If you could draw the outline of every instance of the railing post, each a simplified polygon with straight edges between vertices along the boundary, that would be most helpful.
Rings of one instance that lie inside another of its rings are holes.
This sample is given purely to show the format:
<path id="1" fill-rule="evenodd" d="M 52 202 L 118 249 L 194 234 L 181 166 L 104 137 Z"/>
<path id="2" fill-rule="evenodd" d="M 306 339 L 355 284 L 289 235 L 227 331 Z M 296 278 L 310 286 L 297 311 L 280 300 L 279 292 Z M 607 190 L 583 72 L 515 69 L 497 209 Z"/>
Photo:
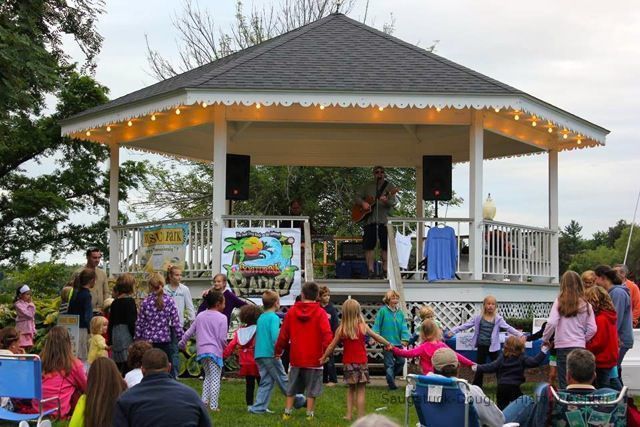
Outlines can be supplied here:
<path id="1" fill-rule="evenodd" d="M 115 143 L 110 145 L 110 157 L 109 200 L 110 198 L 109 207 L 109 274 L 111 275 L 120 273 L 120 255 L 119 232 L 113 229 L 118 225 L 119 183 L 119 145 Z"/>
<path id="2" fill-rule="evenodd" d="M 305 242 L 304 259 L 305 277 L 305 281 L 314 281 L 313 253 L 313 248 L 311 238 L 310 224 L 308 220 L 304 222 L 304 234 Z"/>
<path id="3" fill-rule="evenodd" d="M 390 284 L 390 288 L 396 290 L 400 296 L 400 301 L 399 301 L 401 309 L 405 312 L 405 315 L 408 319 L 410 315 L 406 302 L 403 284 L 399 265 L 397 249 L 394 236 L 395 236 L 394 229 L 391 223 L 387 222 L 386 226 L 388 235 L 387 266 L 387 273 Z"/>
<path id="4" fill-rule="evenodd" d="M 483 168 L 483 111 L 473 109 L 471 112 L 471 118 L 469 138 L 470 171 L 469 176 L 469 216 L 472 221 L 469 232 L 469 262 L 473 280 L 482 280 L 483 257 L 482 244 L 483 240 L 482 231 L 482 224 Z"/>

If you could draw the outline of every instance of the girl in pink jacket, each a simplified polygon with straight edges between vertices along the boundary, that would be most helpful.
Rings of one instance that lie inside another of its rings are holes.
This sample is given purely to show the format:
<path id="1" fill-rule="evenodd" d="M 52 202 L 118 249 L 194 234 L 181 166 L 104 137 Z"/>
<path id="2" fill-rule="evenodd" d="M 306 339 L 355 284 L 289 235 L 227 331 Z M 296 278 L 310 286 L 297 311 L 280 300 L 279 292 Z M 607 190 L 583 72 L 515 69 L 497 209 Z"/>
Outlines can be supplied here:
<path id="1" fill-rule="evenodd" d="M 16 311 L 16 328 L 20 334 L 19 345 L 28 353 L 33 345 L 33 340 L 36 332 L 35 323 L 35 315 L 36 309 L 34 304 L 32 301 L 32 296 L 30 288 L 25 284 L 17 288 L 14 300 L 14 304 Z"/>
<path id="2" fill-rule="evenodd" d="M 425 319 L 421 325 L 420 334 L 422 342 L 416 347 L 412 349 L 402 349 L 395 347 L 388 348 L 396 355 L 402 357 L 419 357 L 422 370 L 424 375 L 434 371 L 431 359 L 434 352 L 439 349 L 448 347 L 442 340 L 442 331 L 432 319 Z M 462 365 L 469 366 L 474 365 L 474 362 L 461 355 L 456 353 L 457 359 Z"/>

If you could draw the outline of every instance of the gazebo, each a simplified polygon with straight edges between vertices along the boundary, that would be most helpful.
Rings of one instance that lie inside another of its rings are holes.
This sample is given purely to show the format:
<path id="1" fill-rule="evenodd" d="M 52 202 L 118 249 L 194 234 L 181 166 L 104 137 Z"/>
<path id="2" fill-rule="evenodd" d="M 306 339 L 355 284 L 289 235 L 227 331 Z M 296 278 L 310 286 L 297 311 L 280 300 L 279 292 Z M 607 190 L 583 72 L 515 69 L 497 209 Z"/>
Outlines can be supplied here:
<path id="1" fill-rule="evenodd" d="M 211 271 L 220 272 L 221 234 L 228 208 L 225 200 L 226 154 L 251 155 L 251 163 L 258 165 L 343 166 L 368 166 L 379 165 L 416 168 L 417 200 L 422 200 L 422 157 L 426 155 L 451 155 L 454 163 L 470 162 L 469 218 L 454 220 L 468 225 L 469 253 L 465 281 L 433 285 L 413 284 L 394 273 L 385 284 L 359 286 L 340 284 L 343 294 L 378 292 L 388 286 L 403 288 L 408 301 L 441 301 L 443 305 L 456 301 L 466 308 L 448 320 L 455 323 L 473 309 L 487 292 L 505 292 L 498 300 L 541 304 L 534 312 L 545 312 L 557 291 L 557 287 L 526 282 L 525 276 L 541 276 L 547 284 L 558 282 L 558 152 L 604 145 L 608 130 L 528 94 L 342 15 L 336 13 L 260 44 L 121 97 L 62 121 L 62 135 L 108 145 L 111 151 L 110 268 L 115 274 L 126 269 L 126 247 L 117 221 L 119 148 L 123 147 L 214 164 L 213 215 L 209 243 Z M 546 153 L 548 159 L 549 197 L 548 228 L 543 229 L 482 220 L 483 160 Z M 534 235 L 540 235 L 537 256 L 544 252 L 543 269 L 532 273 L 532 256 L 500 260 L 501 265 L 512 261 L 523 283 L 518 290 L 495 281 L 487 255 L 490 244 L 485 237 L 490 228 L 502 228 L 533 245 Z M 422 203 L 418 203 L 418 217 L 413 224 L 424 224 Z M 402 219 L 389 226 L 404 226 L 409 219 Z"/>

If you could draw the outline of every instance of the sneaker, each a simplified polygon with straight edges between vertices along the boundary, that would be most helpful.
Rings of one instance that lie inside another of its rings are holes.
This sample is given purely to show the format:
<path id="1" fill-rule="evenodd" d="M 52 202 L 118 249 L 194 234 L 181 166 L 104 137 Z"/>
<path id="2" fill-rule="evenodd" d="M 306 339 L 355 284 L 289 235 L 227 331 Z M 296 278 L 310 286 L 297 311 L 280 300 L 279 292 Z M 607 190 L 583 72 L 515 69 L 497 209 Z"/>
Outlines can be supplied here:
<path id="1" fill-rule="evenodd" d="M 393 384 L 391 385 L 388 386 L 388 387 L 390 391 L 396 390 L 398 389 L 397 385 Z"/>
<path id="2" fill-rule="evenodd" d="M 283 421 L 287 421 L 291 419 L 291 414 L 283 413 L 282 418 Z"/>
<path id="3" fill-rule="evenodd" d="M 312 412 L 311 414 L 307 414 L 306 416 L 306 420 L 309 421 L 313 421 L 314 419 L 314 415 Z"/>

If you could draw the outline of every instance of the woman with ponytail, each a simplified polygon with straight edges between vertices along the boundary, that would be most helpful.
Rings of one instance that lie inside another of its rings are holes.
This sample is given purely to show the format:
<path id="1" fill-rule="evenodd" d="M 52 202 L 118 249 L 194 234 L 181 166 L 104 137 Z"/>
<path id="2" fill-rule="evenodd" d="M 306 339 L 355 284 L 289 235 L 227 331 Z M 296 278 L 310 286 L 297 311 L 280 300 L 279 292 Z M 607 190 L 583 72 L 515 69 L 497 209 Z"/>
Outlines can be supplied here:
<path id="1" fill-rule="evenodd" d="M 182 338 L 183 332 L 179 319 L 177 308 L 172 298 L 164 293 L 165 280 L 159 273 L 152 273 L 148 280 L 149 288 L 149 295 L 145 298 L 141 304 L 136 323 L 135 332 L 135 340 L 147 340 L 156 348 L 163 350 L 167 355 L 170 361 L 176 360 L 177 347 L 173 344 Z M 177 377 L 177 367 L 175 363 L 172 363 L 171 376 Z"/>

